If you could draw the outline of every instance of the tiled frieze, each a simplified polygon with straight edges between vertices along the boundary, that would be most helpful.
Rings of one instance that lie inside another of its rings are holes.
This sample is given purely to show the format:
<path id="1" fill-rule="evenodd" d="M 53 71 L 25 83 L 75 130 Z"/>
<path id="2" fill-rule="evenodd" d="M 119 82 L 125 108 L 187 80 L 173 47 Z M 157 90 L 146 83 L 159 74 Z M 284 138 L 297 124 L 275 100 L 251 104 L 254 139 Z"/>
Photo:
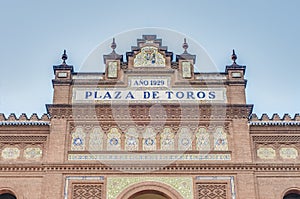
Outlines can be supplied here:
<path id="1" fill-rule="evenodd" d="M 258 160 L 269 161 L 283 161 L 281 160 L 290 161 L 299 161 L 299 149 L 300 145 L 296 138 L 298 137 L 294 136 L 254 136 L 253 138 L 255 150 L 256 152 L 256 157 Z"/>
<path id="2" fill-rule="evenodd" d="M 88 129 L 83 126 L 73 127 L 70 135 L 71 151 L 119 151 L 123 150 L 128 151 L 154 151 L 158 150 L 163 151 L 207 151 L 205 152 L 214 151 L 229 151 L 227 135 L 223 127 L 215 127 L 207 129 L 206 127 L 191 128 L 186 126 L 177 127 L 173 126 L 166 126 L 162 128 L 157 128 L 154 126 L 142 128 L 141 127 L 137 128 L 134 126 L 121 127 L 115 126 L 108 126 L 110 127 L 88 125 Z"/>
<path id="3" fill-rule="evenodd" d="M 71 153 L 73 154 L 68 154 L 68 160 L 81 160 L 79 161 L 88 160 L 97 160 L 102 161 L 100 160 L 107 161 L 105 160 L 122 161 L 128 161 L 126 160 L 133 161 L 174 161 L 179 160 L 186 161 L 184 160 L 193 161 L 202 161 L 206 160 L 211 161 L 226 161 L 231 160 L 231 154 L 186 154 L 188 153 L 180 154 L 173 153 L 171 154 L 167 154 L 145 153 L 138 153 L 122 154 L 124 153 L 118 154 L 107 154 L 109 153 L 101 154 L 96 154 L 98 153 L 93 154 L 87 153 L 89 154 L 75 154 Z"/>
<path id="4" fill-rule="evenodd" d="M 17 161 L 34 161 L 41 160 L 43 156 L 43 149 L 42 145 L 34 145 L 30 144 L 26 145 L 21 144 L 16 144 L 12 145 L 4 145 L 1 151 L 1 159 L 4 161 L 16 160 Z"/>

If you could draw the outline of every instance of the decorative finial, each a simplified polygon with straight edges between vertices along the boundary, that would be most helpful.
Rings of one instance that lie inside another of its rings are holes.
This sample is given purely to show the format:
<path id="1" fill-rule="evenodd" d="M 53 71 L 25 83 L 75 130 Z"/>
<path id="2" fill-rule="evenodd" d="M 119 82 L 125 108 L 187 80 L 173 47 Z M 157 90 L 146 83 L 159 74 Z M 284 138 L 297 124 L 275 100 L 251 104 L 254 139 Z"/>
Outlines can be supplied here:
<path id="1" fill-rule="evenodd" d="M 235 53 L 235 50 L 233 48 L 233 54 L 231 56 L 232 61 L 233 59 L 233 64 L 236 64 L 237 56 Z"/>
<path id="2" fill-rule="evenodd" d="M 112 48 L 114 52 L 117 46 L 115 42 L 115 38 L 113 38 L 113 40 L 111 44 L 111 48 Z"/>
<path id="3" fill-rule="evenodd" d="M 188 43 L 187 45 L 186 38 L 184 38 L 184 42 L 182 47 L 184 48 L 184 53 L 187 53 Z"/>
<path id="4" fill-rule="evenodd" d="M 66 53 L 66 50 L 64 50 L 64 52 L 62 56 L 63 64 L 66 64 L 66 59 L 67 61 L 68 57 Z"/>

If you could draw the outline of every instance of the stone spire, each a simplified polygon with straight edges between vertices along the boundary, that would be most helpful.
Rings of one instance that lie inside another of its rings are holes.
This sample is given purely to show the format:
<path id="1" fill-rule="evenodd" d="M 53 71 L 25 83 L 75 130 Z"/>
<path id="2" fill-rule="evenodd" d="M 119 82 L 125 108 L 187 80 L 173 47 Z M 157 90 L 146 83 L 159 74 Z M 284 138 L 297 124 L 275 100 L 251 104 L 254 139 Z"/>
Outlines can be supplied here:
<path id="1" fill-rule="evenodd" d="M 72 74 L 73 70 L 73 66 L 72 65 L 68 65 L 66 62 L 66 61 L 68 58 L 66 51 L 67 50 L 64 50 L 62 56 L 61 55 L 62 63 L 59 65 L 54 65 L 53 68 L 55 74 L 55 71 L 60 70 L 70 70 Z"/>
<path id="2" fill-rule="evenodd" d="M 111 53 L 107 55 L 103 55 L 104 64 L 105 62 L 106 64 L 106 60 L 121 60 L 119 61 L 123 62 L 123 55 L 120 55 L 115 52 L 115 50 L 117 46 L 116 41 L 115 43 L 115 38 L 113 38 L 113 40 L 111 44 L 112 51 Z"/>
<path id="3" fill-rule="evenodd" d="M 62 55 L 62 58 L 61 59 L 63 60 L 62 64 L 66 65 L 66 61 L 68 58 L 67 53 L 66 55 L 66 51 L 65 49 Z"/>
<path id="4" fill-rule="evenodd" d="M 117 46 L 115 42 L 115 38 L 113 38 L 113 40 L 111 44 L 111 48 L 114 50 L 111 52 L 115 52 L 115 50 Z"/>
<path id="5" fill-rule="evenodd" d="M 233 54 L 232 52 L 231 58 L 233 62 L 233 64 L 236 64 L 237 56 L 235 53 L 235 50 L 233 48 Z"/>
<path id="6" fill-rule="evenodd" d="M 230 65 L 226 66 L 226 70 L 224 71 L 228 72 L 229 69 L 235 69 L 242 70 L 244 75 L 245 73 L 246 66 L 239 65 L 236 63 L 237 57 L 237 56 L 234 49 L 233 49 L 231 57 L 231 60 L 234 62 Z"/>
<path id="7" fill-rule="evenodd" d="M 184 50 L 184 52 L 182 54 L 178 55 L 176 55 L 176 62 L 178 62 L 178 60 L 192 60 L 194 65 L 196 60 L 196 55 L 193 55 L 187 52 L 187 50 L 189 46 L 187 42 L 187 40 L 188 39 L 184 38 L 184 41 L 182 46 Z"/>
<path id="8" fill-rule="evenodd" d="M 188 54 L 187 53 L 188 46 L 189 48 L 187 41 L 186 43 L 186 38 L 184 38 L 184 42 L 182 46 L 184 50 L 184 53 Z"/>

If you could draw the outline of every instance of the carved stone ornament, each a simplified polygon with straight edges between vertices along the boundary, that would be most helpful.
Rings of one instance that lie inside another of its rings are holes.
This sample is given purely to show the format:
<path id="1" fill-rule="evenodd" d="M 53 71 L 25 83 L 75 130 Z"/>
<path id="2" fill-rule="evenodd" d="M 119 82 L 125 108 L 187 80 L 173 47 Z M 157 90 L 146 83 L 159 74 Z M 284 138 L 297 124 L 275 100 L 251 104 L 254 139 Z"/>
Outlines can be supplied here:
<path id="1" fill-rule="evenodd" d="M 19 158 L 20 154 L 20 149 L 16 147 L 7 147 L 3 149 L 2 152 L 2 158 L 5 159 L 15 159 Z"/>
<path id="2" fill-rule="evenodd" d="M 269 147 L 262 147 L 258 149 L 257 152 L 257 156 L 261 159 L 275 159 L 276 155 L 276 151 L 273 148 Z"/>
<path id="3" fill-rule="evenodd" d="M 116 61 L 112 61 L 108 62 L 107 74 L 108 78 L 117 78 L 118 76 L 118 62 Z"/>
<path id="4" fill-rule="evenodd" d="M 284 159 L 296 159 L 298 157 L 298 153 L 297 149 L 296 149 L 292 147 L 284 147 L 280 149 L 279 152 L 280 156 Z"/>
<path id="5" fill-rule="evenodd" d="M 29 147 L 25 149 L 24 152 L 24 157 L 27 159 L 40 159 L 42 156 L 42 149 L 38 147 Z"/>
<path id="6" fill-rule="evenodd" d="M 183 61 L 182 64 L 182 77 L 185 78 L 191 78 L 192 76 L 192 67 L 190 62 L 188 61 Z"/>

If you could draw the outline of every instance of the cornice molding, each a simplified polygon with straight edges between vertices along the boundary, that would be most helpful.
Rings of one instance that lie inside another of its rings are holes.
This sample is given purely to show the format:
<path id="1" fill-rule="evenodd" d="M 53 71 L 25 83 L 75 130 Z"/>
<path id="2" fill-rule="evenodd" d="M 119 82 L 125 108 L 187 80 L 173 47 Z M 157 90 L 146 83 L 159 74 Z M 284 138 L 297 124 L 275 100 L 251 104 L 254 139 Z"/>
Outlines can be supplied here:
<path id="1" fill-rule="evenodd" d="M 202 120 L 209 121 L 214 120 L 247 119 L 251 113 L 254 105 L 222 104 L 202 104 L 198 105 L 188 104 L 176 104 L 172 105 L 168 104 L 160 104 L 165 108 L 163 109 L 159 108 L 155 114 L 151 114 L 151 107 L 155 104 L 134 105 L 124 104 L 106 105 L 92 104 L 88 105 L 80 104 L 73 105 L 61 104 L 50 104 L 46 105 L 48 113 L 52 118 L 63 119 L 61 118 L 77 120 L 93 120 L 97 119 L 103 121 L 127 121 L 130 119 L 136 121 L 161 121 L 162 119 L 165 121 L 197 121 Z"/>
<path id="2" fill-rule="evenodd" d="M 278 164 L 274 163 L 270 164 L 207 164 L 182 164 L 176 162 L 176 164 L 166 166 L 162 165 L 150 165 L 152 164 L 143 165 L 117 164 L 108 166 L 101 164 L 91 164 L 93 163 L 85 164 L 21 164 L 13 164 L 0 165 L 0 172 L 4 172 L 7 174 L 10 172 L 28 172 L 32 173 L 37 172 L 62 172 L 66 173 L 68 172 L 72 173 L 76 172 L 81 173 L 95 173 L 104 172 L 107 174 L 129 172 L 126 174 L 147 173 L 173 173 L 175 172 L 180 173 L 199 174 L 199 172 L 230 172 L 228 173 L 237 172 L 252 172 L 256 173 L 269 172 L 281 174 L 284 172 L 285 176 L 289 172 L 300 172 L 300 164 Z"/>

